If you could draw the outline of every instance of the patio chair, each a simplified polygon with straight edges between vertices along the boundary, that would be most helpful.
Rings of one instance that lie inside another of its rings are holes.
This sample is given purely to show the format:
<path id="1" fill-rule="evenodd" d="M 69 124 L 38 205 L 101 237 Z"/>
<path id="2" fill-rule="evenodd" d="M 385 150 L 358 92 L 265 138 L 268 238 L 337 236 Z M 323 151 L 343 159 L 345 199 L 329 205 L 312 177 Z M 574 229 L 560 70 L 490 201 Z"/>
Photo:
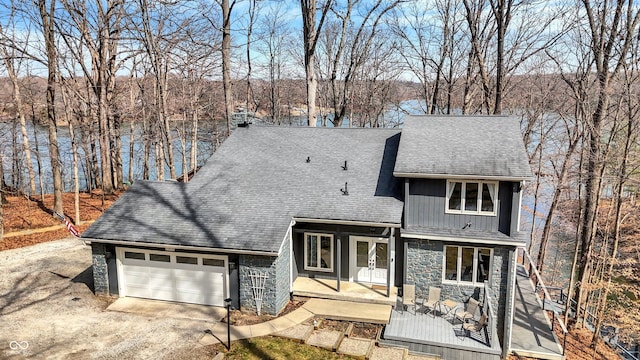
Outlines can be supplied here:
<path id="1" fill-rule="evenodd" d="M 454 320 L 459 319 L 463 324 L 467 322 L 467 320 L 476 318 L 475 317 L 475 315 L 479 305 L 479 302 L 473 298 L 470 298 L 467 304 L 466 310 L 457 311 L 454 315 Z"/>
<path id="2" fill-rule="evenodd" d="M 413 306 L 414 310 L 414 314 L 415 314 L 416 308 L 415 285 L 407 284 L 403 284 L 402 304 L 401 308 L 403 312 L 406 305 L 408 311 L 410 305 Z"/>
<path id="3" fill-rule="evenodd" d="M 475 322 L 471 323 L 463 323 L 460 329 L 464 331 L 465 338 L 470 337 L 472 332 L 481 334 L 480 333 L 484 332 L 484 338 L 487 345 L 489 344 L 488 334 L 487 334 L 485 329 L 487 325 L 487 318 L 486 314 L 482 314 L 479 320 Z"/>
<path id="4" fill-rule="evenodd" d="M 427 314 L 431 313 L 435 319 L 435 313 L 436 307 L 440 306 L 440 302 L 441 288 L 435 287 L 429 287 L 428 298 L 425 302 L 423 302 L 422 306 L 427 308 L 428 309 Z"/>

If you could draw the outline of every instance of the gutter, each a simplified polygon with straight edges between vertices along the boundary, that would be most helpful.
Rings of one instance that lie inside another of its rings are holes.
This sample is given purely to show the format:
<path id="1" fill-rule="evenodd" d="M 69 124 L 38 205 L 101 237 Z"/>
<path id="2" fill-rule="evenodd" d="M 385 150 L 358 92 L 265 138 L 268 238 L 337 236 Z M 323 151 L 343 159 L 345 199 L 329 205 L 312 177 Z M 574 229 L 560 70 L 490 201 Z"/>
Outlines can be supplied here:
<path id="1" fill-rule="evenodd" d="M 343 225 L 368 226 L 385 227 L 396 228 L 400 228 L 401 226 L 400 224 L 392 223 L 369 222 L 363 221 L 336 220 L 323 219 L 305 218 L 293 217 L 294 225 L 295 222 L 318 223 L 328 224 Z"/>
<path id="2" fill-rule="evenodd" d="M 92 242 L 118 245 L 137 246 L 151 247 L 164 249 L 166 251 L 170 251 L 169 249 L 191 250 L 213 252 L 227 253 L 264 256 L 271 256 L 275 257 L 279 254 L 275 252 L 245 250 L 221 248 L 214 248 L 182 245 L 160 244 L 136 242 L 116 240 L 97 239 L 85 238 L 80 238 L 87 245 L 92 243 Z"/>
<path id="3" fill-rule="evenodd" d="M 477 244 L 486 244 L 499 245 L 520 247 L 526 244 L 525 242 L 517 241 L 486 240 L 470 238 L 453 237 L 447 236 L 431 235 L 419 234 L 405 233 L 401 232 L 401 238 L 411 238 L 429 240 L 447 241 L 456 242 L 465 242 Z"/>
<path id="4" fill-rule="evenodd" d="M 440 179 L 466 179 L 489 180 L 494 180 L 511 181 L 515 182 L 524 181 L 532 179 L 532 177 L 528 177 L 502 176 L 490 176 L 470 175 L 438 174 L 411 173 L 403 172 L 398 172 L 394 171 L 393 174 L 395 177 L 410 178 L 417 178 Z"/>

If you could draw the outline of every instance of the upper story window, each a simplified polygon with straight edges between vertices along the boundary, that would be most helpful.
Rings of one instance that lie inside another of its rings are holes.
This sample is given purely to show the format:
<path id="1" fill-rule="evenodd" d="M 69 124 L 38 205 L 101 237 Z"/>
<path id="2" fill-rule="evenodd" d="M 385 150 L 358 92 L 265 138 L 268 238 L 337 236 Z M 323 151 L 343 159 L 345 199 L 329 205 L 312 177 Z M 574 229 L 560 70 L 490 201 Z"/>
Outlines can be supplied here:
<path id="1" fill-rule="evenodd" d="M 333 271 L 333 235 L 328 234 L 310 233 L 305 233 L 304 252 L 304 270 L 331 272 Z"/>
<path id="2" fill-rule="evenodd" d="M 497 201 L 497 182 L 479 181 L 453 180 L 447 180 L 447 196 L 445 213 L 452 213 L 482 215 L 496 215 Z"/>

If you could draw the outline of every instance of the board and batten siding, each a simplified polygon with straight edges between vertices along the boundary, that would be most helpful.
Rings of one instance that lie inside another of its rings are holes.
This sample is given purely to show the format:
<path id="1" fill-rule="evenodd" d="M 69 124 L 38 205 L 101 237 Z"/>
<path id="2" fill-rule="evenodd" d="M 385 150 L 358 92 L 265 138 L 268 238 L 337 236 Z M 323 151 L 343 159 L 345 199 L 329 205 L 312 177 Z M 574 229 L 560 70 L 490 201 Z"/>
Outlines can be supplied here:
<path id="1" fill-rule="evenodd" d="M 450 214 L 445 212 L 446 192 L 446 179 L 407 179 L 406 187 L 408 187 L 406 195 L 405 212 L 406 224 L 410 227 L 425 227 L 441 229 L 463 228 L 469 221 L 475 230 L 494 232 L 499 231 L 508 235 L 510 232 L 513 182 L 499 182 L 497 216 L 458 214 Z"/>

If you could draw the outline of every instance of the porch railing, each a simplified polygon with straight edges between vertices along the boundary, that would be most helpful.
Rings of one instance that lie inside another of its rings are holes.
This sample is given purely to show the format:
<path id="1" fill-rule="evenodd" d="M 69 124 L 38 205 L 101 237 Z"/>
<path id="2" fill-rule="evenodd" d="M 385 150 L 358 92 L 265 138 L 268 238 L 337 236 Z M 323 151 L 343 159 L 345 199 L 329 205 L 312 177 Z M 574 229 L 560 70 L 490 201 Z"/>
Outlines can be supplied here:
<path id="1" fill-rule="evenodd" d="M 497 338 L 497 317 L 496 312 L 493 305 L 493 299 L 497 299 L 494 294 L 487 281 L 484 281 L 484 297 L 483 312 L 487 317 L 487 328 L 490 344 L 494 342 Z"/>
<path id="2" fill-rule="evenodd" d="M 522 259 L 522 263 L 526 270 L 528 277 L 534 281 L 536 292 L 537 295 L 541 289 L 542 293 L 542 309 L 552 313 L 552 319 L 551 330 L 554 331 L 556 322 L 560 327 L 563 334 L 563 338 L 562 355 L 565 355 L 566 344 L 568 333 L 568 331 L 558 311 L 558 306 L 553 306 L 547 307 L 547 299 L 551 300 L 552 298 L 549 293 L 549 290 L 544 283 L 540 275 L 534 262 L 525 248 L 519 248 L 523 252 Z"/>

